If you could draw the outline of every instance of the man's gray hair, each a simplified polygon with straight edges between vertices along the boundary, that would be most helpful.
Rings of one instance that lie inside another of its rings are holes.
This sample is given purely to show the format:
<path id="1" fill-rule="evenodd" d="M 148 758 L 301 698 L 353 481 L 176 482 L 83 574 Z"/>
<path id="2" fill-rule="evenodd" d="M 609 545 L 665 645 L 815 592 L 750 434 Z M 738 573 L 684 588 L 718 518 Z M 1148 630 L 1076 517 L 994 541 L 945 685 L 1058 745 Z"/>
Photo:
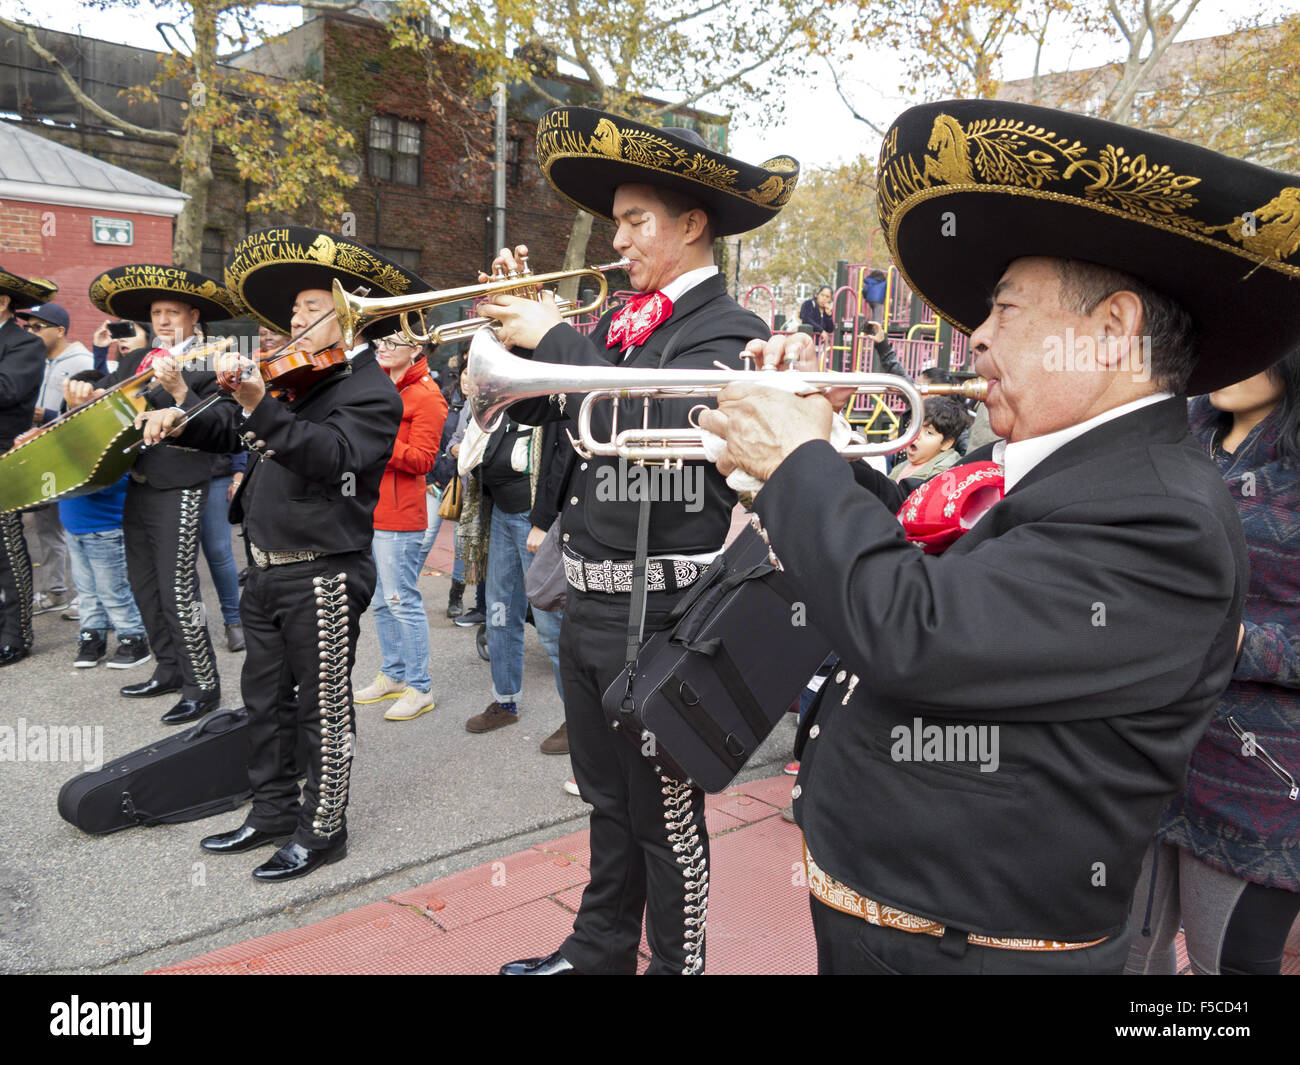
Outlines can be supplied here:
<path id="1" fill-rule="evenodd" d="M 1151 375 L 1158 387 L 1175 394 L 1183 394 L 1197 358 L 1197 331 L 1191 316 L 1181 305 L 1132 275 L 1122 271 L 1082 260 L 1057 259 L 1057 268 L 1060 284 L 1060 303 L 1063 309 L 1082 315 L 1090 314 L 1106 297 L 1118 291 L 1132 291 L 1142 303 L 1144 335 L 1149 336 L 1152 360 Z"/>

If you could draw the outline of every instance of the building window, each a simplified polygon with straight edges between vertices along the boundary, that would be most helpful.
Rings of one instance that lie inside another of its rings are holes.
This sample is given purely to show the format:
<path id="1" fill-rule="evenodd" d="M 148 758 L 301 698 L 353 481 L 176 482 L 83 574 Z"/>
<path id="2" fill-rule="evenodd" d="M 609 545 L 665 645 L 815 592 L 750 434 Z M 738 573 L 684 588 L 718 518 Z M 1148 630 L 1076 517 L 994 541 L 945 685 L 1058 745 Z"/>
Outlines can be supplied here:
<path id="1" fill-rule="evenodd" d="M 378 245 L 374 249 L 387 258 L 414 273 L 418 273 L 420 265 L 421 253 L 419 249 L 400 248 L 388 246 Z"/>
<path id="2" fill-rule="evenodd" d="M 412 186 L 419 185 L 422 127 L 420 123 L 400 119 L 390 116 L 373 116 L 369 123 L 369 168 L 371 176 L 378 180 Z"/>
<path id="3" fill-rule="evenodd" d="M 223 232 L 216 228 L 204 228 L 201 252 L 201 272 L 216 279 L 222 279 L 224 272 L 225 257 Z"/>
<path id="4" fill-rule="evenodd" d="M 507 181 L 510 188 L 518 188 L 520 184 L 522 171 L 521 156 L 522 142 L 521 138 L 508 138 L 507 143 L 506 161 L 507 171 Z"/>

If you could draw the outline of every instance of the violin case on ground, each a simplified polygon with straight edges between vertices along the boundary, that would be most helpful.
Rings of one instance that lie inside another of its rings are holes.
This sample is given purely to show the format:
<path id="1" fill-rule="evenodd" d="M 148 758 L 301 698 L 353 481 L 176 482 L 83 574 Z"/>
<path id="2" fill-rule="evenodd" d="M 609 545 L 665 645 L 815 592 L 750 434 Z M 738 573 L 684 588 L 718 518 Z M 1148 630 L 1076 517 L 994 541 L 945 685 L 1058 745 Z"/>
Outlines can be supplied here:
<path id="1" fill-rule="evenodd" d="M 725 789 L 772 731 L 832 649 L 829 641 L 796 609 L 797 594 L 769 559 L 769 548 L 755 530 L 747 527 L 701 576 L 670 617 L 670 627 L 652 635 L 640 648 L 630 688 L 622 672 L 605 693 L 602 706 L 608 723 L 641 750 L 659 775 L 697 784 L 712 794 Z"/>
<path id="2" fill-rule="evenodd" d="M 58 812 L 67 821 L 89 834 L 103 834 L 134 826 L 186 822 L 234 809 L 252 797 L 248 777 L 250 712 L 242 708 L 213 710 L 192 727 L 108 763 L 96 771 L 82 773 L 63 784 L 58 797 Z"/>

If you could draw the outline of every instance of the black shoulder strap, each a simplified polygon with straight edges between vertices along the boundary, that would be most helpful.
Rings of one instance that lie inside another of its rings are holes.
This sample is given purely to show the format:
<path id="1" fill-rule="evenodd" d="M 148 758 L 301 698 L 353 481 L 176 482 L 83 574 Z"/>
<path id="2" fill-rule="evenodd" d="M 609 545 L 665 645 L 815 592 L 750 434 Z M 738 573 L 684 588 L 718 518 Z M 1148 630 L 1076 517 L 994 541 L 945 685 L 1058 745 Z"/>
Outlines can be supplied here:
<path id="1" fill-rule="evenodd" d="M 632 685 L 643 635 L 648 592 L 646 575 L 648 547 L 648 529 L 651 503 L 647 495 L 643 495 L 639 509 L 636 552 L 632 582 L 631 602 L 627 634 L 626 671 L 627 686 L 623 701 L 623 709 L 629 713 L 634 707 L 632 696 Z M 665 347 L 659 361 L 659 368 L 663 367 L 668 360 L 680 347 L 688 332 L 683 324 L 674 334 Z"/>

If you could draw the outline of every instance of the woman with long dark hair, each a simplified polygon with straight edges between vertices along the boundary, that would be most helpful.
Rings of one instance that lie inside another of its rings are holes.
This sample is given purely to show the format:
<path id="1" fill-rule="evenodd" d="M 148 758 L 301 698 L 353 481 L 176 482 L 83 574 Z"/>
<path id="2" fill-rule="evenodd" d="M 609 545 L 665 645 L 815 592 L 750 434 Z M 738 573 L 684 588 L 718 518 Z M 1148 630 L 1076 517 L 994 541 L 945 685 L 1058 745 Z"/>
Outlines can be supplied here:
<path id="1" fill-rule="evenodd" d="M 1244 607 L 1240 649 L 1232 679 L 1209 726 L 1192 753 L 1185 790 L 1166 812 L 1146 859 L 1132 909 L 1133 938 L 1126 972 L 1174 973 L 1174 940 L 1181 922 L 1185 931 L 1189 961 L 1197 973 L 1279 974 L 1288 933 L 1300 909 L 1300 351 L 1288 355 L 1270 370 L 1190 402 L 1190 430 L 1218 464 L 1238 505 L 1250 553 L 1251 581 Z"/>

